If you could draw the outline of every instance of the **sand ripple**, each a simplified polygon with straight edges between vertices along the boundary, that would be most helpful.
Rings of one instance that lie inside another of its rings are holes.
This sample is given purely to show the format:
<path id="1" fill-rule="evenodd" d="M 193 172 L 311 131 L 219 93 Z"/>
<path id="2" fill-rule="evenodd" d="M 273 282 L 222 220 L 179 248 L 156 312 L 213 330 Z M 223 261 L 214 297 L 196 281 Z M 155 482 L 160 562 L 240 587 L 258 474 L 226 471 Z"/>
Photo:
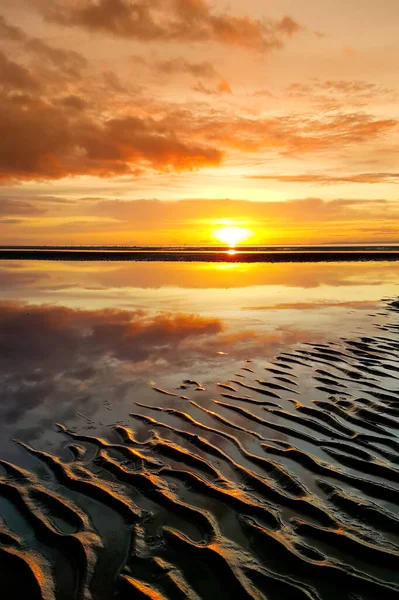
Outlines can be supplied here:
<path id="1" fill-rule="evenodd" d="M 228 381 L 216 383 L 217 397 L 206 396 L 206 390 L 194 380 L 184 380 L 187 396 L 154 387 L 154 404 L 135 403 L 130 416 L 131 426 L 116 425 L 105 439 L 59 425 L 70 458 L 57 456 L 20 442 L 38 469 L 28 470 L 0 459 L 0 501 L 7 503 L 6 517 L 0 521 L 0 572 L 5 598 L 108 600 L 112 598 L 185 599 L 215 599 L 366 600 L 399 598 L 399 479 L 398 302 L 386 303 L 389 310 L 379 335 L 327 344 L 303 344 L 291 352 L 284 352 L 263 367 L 239 365 Z M 192 390 L 205 392 L 203 402 L 191 400 Z"/>

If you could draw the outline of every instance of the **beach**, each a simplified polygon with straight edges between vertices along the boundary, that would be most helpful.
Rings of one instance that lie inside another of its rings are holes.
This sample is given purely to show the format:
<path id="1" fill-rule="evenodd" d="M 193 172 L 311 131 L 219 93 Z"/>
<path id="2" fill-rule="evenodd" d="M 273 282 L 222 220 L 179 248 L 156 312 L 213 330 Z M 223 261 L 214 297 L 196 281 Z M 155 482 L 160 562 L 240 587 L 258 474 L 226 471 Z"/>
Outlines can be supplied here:
<path id="1" fill-rule="evenodd" d="M 324 260 L 276 261 L 243 261 L 235 254 L 221 260 L 182 261 L 91 259 L 60 256 L 3 256 L 0 265 L 0 360 L 2 437 L 0 443 L 0 574 L 5 597 L 52 600 L 149 598 L 154 599 L 263 599 L 366 600 L 399 598 L 399 355 L 399 264 L 373 251 L 363 262 L 324 253 Z"/>
<path id="2" fill-rule="evenodd" d="M 227 0 L 0 0 L 0 600 L 399 600 L 399 83 L 399 0 L 350 0 L 346 2 Z"/>

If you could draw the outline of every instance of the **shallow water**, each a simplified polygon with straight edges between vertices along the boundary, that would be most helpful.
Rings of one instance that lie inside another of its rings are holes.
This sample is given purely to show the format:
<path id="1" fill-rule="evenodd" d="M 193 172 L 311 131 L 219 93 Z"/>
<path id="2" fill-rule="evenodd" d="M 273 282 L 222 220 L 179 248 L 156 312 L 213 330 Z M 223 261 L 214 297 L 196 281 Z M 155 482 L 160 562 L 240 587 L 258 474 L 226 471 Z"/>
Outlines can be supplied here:
<path id="1" fill-rule="evenodd" d="M 0 570 L 8 598 L 130 598 L 265 598 L 399 598 L 399 393 L 399 312 L 389 303 L 399 297 L 399 264 L 379 262 L 359 263 L 248 264 L 232 263 L 126 263 L 5 261 L 0 264 L 0 415 L 2 425 L 0 495 Z"/>

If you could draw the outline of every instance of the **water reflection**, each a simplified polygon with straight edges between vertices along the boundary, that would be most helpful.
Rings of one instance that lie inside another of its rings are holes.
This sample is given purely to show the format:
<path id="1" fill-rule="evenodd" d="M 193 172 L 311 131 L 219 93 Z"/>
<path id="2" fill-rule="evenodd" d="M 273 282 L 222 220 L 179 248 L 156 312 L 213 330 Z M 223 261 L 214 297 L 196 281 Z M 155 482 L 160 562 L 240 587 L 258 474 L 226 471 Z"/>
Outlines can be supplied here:
<path id="1" fill-rule="evenodd" d="M 68 600 L 80 596 L 123 600 L 127 584 L 151 597 L 177 598 L 166 575 L 173 572 L 173 582 L 186 585 L 187 597 L 216 598 L 222 585 L 225 599 L 262 597 L 251 590 L 252 583 L 267 597 L 324 598 L 379 597 L 399 583 L 397 573 L 398 481 L 394 452 L 397 448 L 397 313 L 381 297 L 399 296 L 398 269 L 393 263 L 262 265 L 221 264 L 49 263 L 10 262 L 0 264 L 0 418 L 3 426 L 0 442 L 0 500 L 2 543 L 16 533 L 22 539 L 19 549 L 41 581 L 54 582 Z M 71 529 L 80 535 L 78 559 L 75 541 L 67 537 Z M 18 581 L 18 569 L 12 567 L 10 581 Z"/>
<path id="2" fill-rule="evenodd" d="M 208 386 L 234 373 L 238 361 L 271 359 L 277 352 L 294 347 L 299 343 L 332 340 L 364 325 L 364 318 L 382 296 L 399 296 L 398 267 L 391 263 L 347 264 L 268 264 L 68 263 L 11 261 L 0 264 L 0 374 L 1 388 L 0 417 L 7 432 L 0 445 L 7 447 L 15 435 L 28 439 L 43 438 L 52 443 L 51 427 L 54 421 L 76 422 L 84 418 L 98 425 L 125 418 L 130 403 L 138 398 L 151 399 L 151 384 L 169 385 L 172 390 L 185 378 L 199 378 Z"/>

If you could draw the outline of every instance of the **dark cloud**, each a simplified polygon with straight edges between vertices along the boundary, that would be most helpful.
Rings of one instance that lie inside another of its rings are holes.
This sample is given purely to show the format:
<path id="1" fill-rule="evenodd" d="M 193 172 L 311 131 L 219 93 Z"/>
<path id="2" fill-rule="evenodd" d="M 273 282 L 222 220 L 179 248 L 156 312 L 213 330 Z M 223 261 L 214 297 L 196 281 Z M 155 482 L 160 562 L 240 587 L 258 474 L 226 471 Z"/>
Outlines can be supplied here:
<path id="1" fill-rule="evenodd" d="M 111 34 L 119 37 L 150 41 L 160 40 L 186 42 L 203 42 L 212 41 L 231 46 L 238 46 L 261 51 L 268 51 L 281 48 L 284 44 L 284 39 L 297 33 L 301 28 L 293 19 L 287 16 L 279 21 L 254 19 L 247 16 L 236 16 L 227 12 L 216 13 L 206 0 L 138 0 L 129 2 L 128 0 L 85 0 L 79 3 L 75 3 L 68 0 L 35 0 L 35 4 L 46 20 L 66 26 L 83 28 L 92 31 Z"/>
<path id="2" fill-rule="evenodd" d="M 63 74 L 75 78 L 81 76 L 82 71 L 86 69 L 89 64 L 82 54 L 74 50 L 68 50 L 55 47 L 44 40 L 31 36 L 22 29 L 7 22 L 5 18 L 0 15 L 0 39 L 10 42 L 16 42 L 22 51 L 26 52 L 28 56 L 38 58 L 61 70 Z"/>
<path id="3" fill-rule="evenodd" d="M 65 107 L 74 109 L 78 111 L 82 111 L 86 109 L 88 106 L 87 102 L 82 98 L 76 95 L 68 95 L 70 96 L 65 96 L 61 98 L 60 97 L 59 103 Z"/>
<path id="4" fill-rule="evenodd" d="M 88 66 L 87 60 L 78 52 L 54 47 L 42 40 L 37 38 L 27 38 L 25 44 L 25 49 L 28 53 L 32 53 L 47 61 L 56 67 L 63 70 L 63 73 L 73 78 L 80 77 L 82 73 Z"/>
<path id="5" fill-rule="evenodd" d="M 111 70 L 107 70 L 103 75 L 104 82 L 111 90 L 120 94 L 125 94 L 129 92 L 121 82 L 118 76 L 115 72 Z"/>
<path id="6" fill-rule="evenodd" d="M 23 223 L 23 221 L 19 219 L 7 218 L 1 218 L 0 216 L 0 225 L 15 225 Z"/>
<path id="7" fill-rule="evenodd" d="M 216 87 L 212 88 L 207 87 L 202 84 L 202 82 L 198 82 L 196 86 L 193 87 L 193 90 L 206 95 L 213 95 L 232 94 L 231 88 L 229 84 L 225 79 L 221 79 Z"/>
<path id="8" fill-rule="evenodd" d="M 36 200 L 32 202 L 16 198 L 9 198 L 0 196 L 0 217 L 4 215 L 12 215 L 35 216 L 39 215 L 44 214 L 46 210 L 45 207 L 37 205 L 41 202 Z"/>
<path id="9" fill-rule="evenodd" d="M 18 27 L 14 26 L 7 22 L 4 16 L 0 15 L 0 39 L 4 40 L 13 41 L 21 41 L 25 40 L 25 35 L 23 31 Z"/>
<path id="10" fill-rule="evenodd" d="M 209 61 L 195 62 L 179 57 L 166 60 L 153 59 L 149 60 L 141 56 L 135 56 L 130 57 L 130 61 L 134 64 L 140 66 L 145 66 L 158 76 L 163 74 L 168 75 L 178 74 L 176 75 L 188 74 L 197 77 L 209 79 L 214 79 L 220 77 L 214 66 Z"/>
<path id="11" fill-rule="evenodd" d="M 0 88 L 2 87 L 8 89 L 32 92 L 38 91 L 40 88 L 40 84 L 37 78 L 35 78 L 29 70 L 23 66 L 7 58 L 5 54 L 0 49 Z"/>

